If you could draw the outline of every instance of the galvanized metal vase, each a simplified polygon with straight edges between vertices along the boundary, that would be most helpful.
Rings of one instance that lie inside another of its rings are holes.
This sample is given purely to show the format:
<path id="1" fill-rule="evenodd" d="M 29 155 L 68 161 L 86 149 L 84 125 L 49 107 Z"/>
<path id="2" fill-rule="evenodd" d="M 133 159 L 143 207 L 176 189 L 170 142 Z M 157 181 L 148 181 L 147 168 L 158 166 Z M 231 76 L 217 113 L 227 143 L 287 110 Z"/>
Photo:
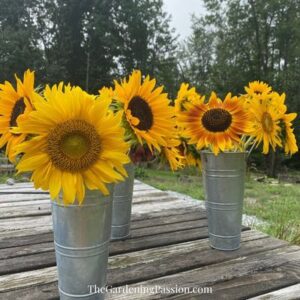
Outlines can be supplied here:
<path id="1" fill-rule="evenodd" d="M 209 238 L 210 243 L 213 248 L 221 250 L 234 250 L 240 247 L 241 228 L 244 192 L 244 183 L 246 164 L 246 158 L 247 154 L 243 152 L 230 152 L 220 153 L 216 156 L 212 152 L 206 151 L 201 151 L 201 156 L 203 167 L 203 180 L 206 197 L 206 206 L 208 222 Z"/>
<path id="2" fill-rule="evenodd" d="M 110 237 L 111 225 L 112 201 L 112 196 L 103 196 L 100 191 L 88 191 L 87 189 L 85 199 L 82 205 L 73 205 L 65 206 L 61 203 L 57 202 L 52 202 L 52 211 L 54 238 L 56 258 L 58 271 L 58 283 L 60 295 L 60 299 L 72 299 L 101 300 L 105 298 L 105 293 L 95 293 L 95 291 L 105 287 L 109 249 L 108 249 Z M 110 188 L 110 195 L 112 195 L 112 185 Z"/>
<path id="3" fill-rule="evenodd" d="M 134 167 L 133 163 L 125 164 L 125 168 L 129 176 L 122 182 L 114 185 L 113 200 L 112 219 L 111 240 L 118 240 L 127 238 L 130 234 L 130 223 L 131 219 L 132 199 L 133 195 L 134 175 Z"/>

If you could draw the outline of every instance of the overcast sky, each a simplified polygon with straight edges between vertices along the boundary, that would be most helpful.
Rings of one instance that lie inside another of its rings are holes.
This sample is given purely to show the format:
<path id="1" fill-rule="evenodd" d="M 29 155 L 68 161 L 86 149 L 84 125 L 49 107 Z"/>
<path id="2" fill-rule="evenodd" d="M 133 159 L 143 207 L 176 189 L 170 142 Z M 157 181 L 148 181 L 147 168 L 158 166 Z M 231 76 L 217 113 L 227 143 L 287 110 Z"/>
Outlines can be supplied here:
<path id="1" fill-rule="evenodd" d="M 194 12 L 198 16 L 204 14 L 205 10 L 203 6 L 202 0 L 163 0 L 166 12 L 172 15 L 172 21 L 171 25 L 176 29 L 176 31 L 180 36 L 181 40 L 189 36 L 191 32 L 191 16 Z"/>

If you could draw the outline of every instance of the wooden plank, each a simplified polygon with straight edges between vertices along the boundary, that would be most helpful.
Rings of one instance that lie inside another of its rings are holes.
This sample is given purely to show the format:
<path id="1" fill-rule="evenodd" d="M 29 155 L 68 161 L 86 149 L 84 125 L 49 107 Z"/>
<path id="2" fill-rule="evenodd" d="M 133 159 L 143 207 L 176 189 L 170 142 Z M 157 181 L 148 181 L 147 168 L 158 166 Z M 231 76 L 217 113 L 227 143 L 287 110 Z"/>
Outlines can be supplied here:
<path id="1" fill-rule="evenodd" d="M 279 268 L 269 269 L 252 274 L 235 278 L 227 281 L 217 283 L 209 287 L 212 289 L 212 294 L 194 295 L 187 299 L 193 299 L 210 300 L 214 299 L 223 300 L 237 300 L 246 299 L 251 300 L 248 298 L 262 293 L 266 293 L 272 290 L 280 289 L 285 287 L 291 284 L 295 284 L 299 282 L 299 278 L 289 271 L 285 272 L 281 272 Z M 183 300 L 187 300 L 186 296 L 180 295 L 174 296 L 170 299 Z M 292 268 L 294 267 L 295 262 L 291 263 L 287 263 L 287 267 Z M 286 299 L 282 297 L 277 299 L 284 300 Z M 265 298 L 272 300 L 275 298 Z M 299 299 L 299 293 L 297 298 L 293 299 Z"/>
<path id="2" fill-rule="evenodd" d="M 166 200 L 164 201 L 160 201 L 141 203 L 135 203 L 132 208 L 132 212 L 133 214 L 140 213 L 146 213 L 150 211 L 153 212 L 158 212 L 162 210 L 166 210 L 170 211 L 174 209 L 182 209 L 186 207 L 194 208 L 198 206 L 199 208 L 199 204 L 196 200 L 195 203 L 188 202 L 181 200 L 174 200 L 170 201 Z"/>
<path id="3" fill-rule="evenodd" d="M 25 188 L 23 187 L 27 188 L 28 187 L 33 188 L 33 184 L 30 182 L 23 182 L 21 183 L 16 183 L 13 185 L 4 184 L 0 184 L 0 190 L 3 190 L 15 188 Z"/>
<path id="4" fill-rule="evenodd" d="M 300 248 L 296 246 L 288 246 L 252 255 L 240 257 L 223 262 L 167 276 L 150 280 L 144 281 L 129 285 L 129 288 L 137 288 L 142 284 L 149 287 L 158 286 L 162 286 L 169 289 L 173 288 L 177 285 L 181 287 L 193 288 L 214 287 L 214 285 L 220 282 L 225 282 L 244 276 L 252 275 L 258 273 L 272 271 L 277 268 L 279 273 L 280 269 L 284 266 L 294 267 L 295 263 L 298 267 L 300 260 Z M 162 297 L 161 293 L 151 294 L 131 294 L 126 292 L 122 294 L 108 294 L 106 299 L 115 300 L 119 300 L 123 299 L 130 300 L 138 300 L 142 299 L 147 300 L 161 299 Z M 199 299 L 199 298 L 203 299 L 202 295 L 198 295 L 193 298 L 189 295 L 167 295 L 167 299 Z M 300 269 L 295 267 L 293 280 L 298 279 L 300 275 Z M 286 273 L 286 269 L 280 271 L 283 272 L 282 276 Z M 233 298 L 225 298 L 228 299 L 235 299 Z"/>
<path id="5" fill-rule="evenodd" d="M 110 260 L 110 271 L 108 276 L 108 280 L 112 285 L 117 286 L 133 283 L 139 281 L 147 280 L 201 267 L 222 262 L 233 258 L 242 257 L 246 255 L 250 255 L 286 246 L 287 243 L 279 240 L 275 240 L 264 234 L 254 231 L 245 231 L 242 236 L 242 245 L 239 250 L 227 252 L 215 250 L 210 248 L 209 243 L 207 239 L 199 240 L 152 249 L 148 249 L 136 252 L 126 253 L 112 257 Z"/>
<path id="6" fill-rule="evenodd" d="M 56 271 L 55 267 L 51 268 L 47 268 L 49 276 L 42 277 L 42 278 L 35 273 L 35 279 L 38 278 L 37 283 L 31 280 L 31 272 L 25 272 L 22 280 L 17 280 L 17 284 L 14 275 L 18 275 L 21 273 L 0 277 L 0 282 L 2 285 L 1 278 L 5 278 L 4 279 L 6 290 L 13 288 L 15 283 L 17 290 L 12 291 L 4 293 L 5 299 L 26 299 L 26 295 L 30 295 L 32 297 L 29 299 L 57 299 L 58 295 L 57 286 L 56 282 L 40 284 L 50 278 L 51 280 L 53 274 L 56 275 Z M 206 299 L 205 295 L 201 295 L 201 297 L 191 297 L 191 295 L 180 297 L 180 299 Z M 242 299 L 240 298 L 231 297 L 227 298 L 223 297 L 221 298 L 215 297 L 215 288 L 213 291 L 213 299 Z M 295 280 L 295 277 L 288 276 L 286 277 L 282 277 L 283 282 L 286 282 L 288 280 Z M 109 279 L 108 283 L 110 285 L 116 286 Z M 109 269 L 108 276 L 109 278 L 111 277 L 110 273 L 111 271 Z M 268 274 L 274 270 L 268 270 L 267 274 Z M 226 285 L 227 281 L 222 281 L 222 283 Z M 37 285 L 32 286 L 33 283 L 40 285 L 36 286 Z M 154 299 L 160 299 L 164 297 L 159 297 Z M 121 298 L 124 299 L 131 299 L 131 297 L 127 298 Z M 136 299 L 144 299 L 143 297 L 141 298 L 133 298 Z M 140 284 L 145 284 L 145 282 L 140 282 Z M 274 283 L 269 282 L 269 286 Z M 111 259 L 119 258 L 116 256 Z M 233 254 L 236 252 L 229 252 Z M 110 265 L 112 263 L 110 258 Z M 277 279 L 277 284 L 279 283 Z M 150 262 L 148 265 L 152 263 Z M 263 244 L 266 245 L 266 243 Z M 163 286 L 163 284 L 160 285 Z"/>
<path id="7" fill-rule="evenodd" d="M 131 239 L 124 241 L 116 241 L 110 244 L 110 252 L 116 254 L 120 254 L 129 252 L 138 251 L 150 248 L 154 248 L 169 245 L 191 241 L 199 239 L 203 239 L 208 237 L 208 231 L 207 227 L 201 227 L 199 228 L 195 228 L 186 230 L 176 231 L 171 234 L 169 232 L 165 233 L 161 233 L 156 235 L 152 235 L 144 237 L 139 237 Z M 246 230 L 249 228 L 245 228 L 242 230 Z"/>
<path id="8" fill-rule="evenodd" d="M 250 300 L 296 300 L 300 298 L 300 283 L 298 284 L 297 284 L 275 291 L 262 295 L 249 299 Z M 299 280 L 300 282 L 300 277 Z"/>
<path id="9" fill-rule="evenodd" d="M 157 223 L 160 219 L 157 218 L 155 223 L 150 226 L 144 226 L 149 223 L 147 219 L 144 224 L 140 221 L 136 228 L 132 225 L 131 234 L 131 239 L 164 233 L 170 233 L 179 230 L 184 230 L 203 227 L 207 226 L 207 222 L 206 219 L 198 219 L 190 221 L 186 221 L 178 222 L 178 218 L 176 223 L 172 223 L 172 219 L 170 223 L 164 223 L 160 225 Z M 47 240 L 39 243 L 40 244 L 35 244 L 19 246 L 12 247 L 0 249 L 0 260 L 17 257 L 25 255 L 33 254 L 41 252 L 42 253 L 52 251 L 54 251 L 53 244 L 53 236 L 49 234 Z M 47 241 L 50 240 L 50 243 Z M 184 218 L 181 219 L 184 220 Z"/>
<path id="10" fill-rule="evenodd" d="M 47 202 L 41 203 L 36 203 L 29 205 L 4 207 L 0 207 L 0 227 L 2 227 L 2 220 L 14 218 L 32 217 L 30 218 L 37 216 L 46 216 L 51 214 L 51 210 L 50 201 L 48 198 Z M 13 224 L 15 220 L 9 220 L 9 222 Z"/>
<path id="11" fill-rule="evenodd" d="M 15 231 L 20 229 L 36 227 L 35 220 L 39 220 L 44 219 L 45 222 L 42 224 L 50 226 L 51 222 L 51 217 L 50 212 L 42 205 L 34 206 L 28 210 L 24 209 L 22 213 L 22 207 L 18 208 L 17 210 L 11 209 L 8 211 L 2 213 L 2 218 L 0 218 L 0 233 L 6 231 Z M 157 201 L 158 202 L 146 201 L 143 203 L 138 203 L 133 205 L 132 210 L 132 214 L 143 214 L 147 213 L 150 209 L 154 212 L 159 212 L 163 210 L 171 211 L 173 209 L 183 209 L 189 207 L 192 209 L 198 205 L 192 205 L 186 204 L 180 200 L 176 200 L 169 198 L 162 201 L 163 202 Z"/>
<path id="12" fill-rule="evenodd" d="M 147 215 L 142 219 L 137 219 L 134 215 L 132 216 L 131 229 L 143 228 L 147 228 L 159 225 L 178 223 L 188 221 L 192 221 L 197 220 L 206 219 L 206 213 L 204 210 L 194 211 L 181 211 L 180 209 L 179 214 L 171 215 L 169 211 L 167 217 L 165 216 L 151 216 L 150 219 Z M 174 214 L 174 211 L 170 212 Z M 161 213 L 164 211 L 160 212 Z"/>
<path id="13" fill-rule="evenodd" d="M 4 189 L 0 189 L 0 195 L 9 194 L 22 194 L 20 193 L 29 194 L 48 194 L 48 192 L 40 189 L 36 189 L 32 187 L 18 187 L 13 185 L 8 188 Z"/>
<path id="14" fill-rule="evenodd" d="M 32 182 L 24 182 L 20 183 L 20 182 L 12 185 L 4 184 L 0 184 L 0 191 L 10 190 L 17 189 L 29 189 L 36 190 L 34 187 Z M 134 188 L 137 190 L 144 189 L 155 189 L 155 188 L 149 185 L 137 180 L 134 180 Z"/>
<path id="15" fill-rule="evenodd" d="M 38 243 L 21 246 L 12 247 L 10 248 L 0 249 L 0 261 L 9 259 L 13 258 L 26 256 L 39 253 L 52 252 L 54 251 L 53 235 L 51 234 L 47 234 L 49 235 L 43 235 L 43 240 Z M 23 259 L 26 260 L 26 258 Z"/>
<path id="16" fill-rule="evenodd" d="M 29 245 L 42 243 L 47 242 L 53 242 L 53 233 L 48 231 L 35 233 L 33 230 L 26 230 L 28 231 L 24 231 L 20 232 L 20 235 L 10 233 L 5 236 L 2 235 L 0 238 L 0 249 L 3 249 L 16 247 L 25 246 Z"/>
<path id="17" fill-rule="evenodd" d="M 2 194 L 0 194 L 0 205 L 1 203 L 2 207 L 9 206 L 8 204 L 23 205 L 29 205 L 28 202 L 28 201 L 44 199 L 50 200 L 50 196 L 46 194 L 36 193 L 24 194 L 23 192 L 20 194 L 15 194 L 17 193 L 11 194 L 6 194 L 8 193 Z"/>
<path id="18" fill-rule="evenodd" d="M 188 206 L 187 204 L 187 206 L 180 208 L 177 209 L 175 208 L 171 210 L 163 210 L 152 212 L 153 211 L 144 212 L 142 213 L 138 211 L 133 214 L 132 215 L 132 221 L 136 221 L 155 218 L 158 217 L 165 217 L 166 220 L 170 216 L 176 216 L 180 217 L 182 215 L 186 214 L 190 214 L 199 212 L 201 214 L 201 218 L 204 214 L 206 217 L 206 212 L 200 205 L 192 206 Z"/>
<path id="19" fill-rule="evenodd" d="M 50 252 L 46 252 L 30 255 L 23 256 L 12 258 L 8 258 L 4 260 L 0 260 L 0 275 L 4 275 L 9 274 L 16 273 L 33 270 L 40 269 L 52 266 L 55 266 L 55 254 L 53 250 Z"/>
<path id="20" fill-rule="evenodd" d="M 29 205 L 29 201 L 35 200 L 46 199 L 50 200 L 50 195 L 47 193 L 35 193 L 27 192 L 29 193 L 20 192 L 22 193 L 17 193 L 14 191 L 10 193 L 4 192 L 5 193 L 0 193 L 0 203 L 1 207 L 22 205 Z M 137 200 L 147 198 L 159 199 L 163 197 L 171 197 L 168 193 L 157 190 L 151 191 L 146 190 L 148 191 L 135 191 L 133 194 L 133 200 Z"/>
<path id="21" fill-rule="evenodd" d="M 114 256 L 109 258 L 108 284 L 114 286 L 140 281 L 175 273 L 188 269 L 192 269 L 206 264 L 216 263 L 254 253 L 258 248 L 260 252 L 272 249 L 276 247 L 282 247 L 286 244 L 281 241 L 277 240 L 277 243 L 271 242 L 269 237 L 261 233 L 253 231 L 243 232 L 243 240 L 241 250 L 230 252 L 224 252 L 211 250 L 206 240 L 190 242 L 179 245 L 175 245 L 153 249 L 149 249 L 133 253 Z M 56 274 L 56 267 L 47 268 L 49 277 L 39 278 L 38 282 L 34 281 L 37 277 L 37 271 L 28 271 L 22 278 L 21 283 L 19 274 L 0 276 L 0 291 L 7 291 L 18 288 L 25 287 L 31 282 L 31 284 L 51 283 Z M 33 273 L 33 281 L 29 280 Z M 42 270 L 41 277 L 45 275 Z M 190 256 L 197 260 L 189 259 Z M 185 267 L 185 262 L 189 263 Z"/>
<path id="22" fill-rule="evenodd" d="M 149 227 L 136 228 L 132 228 L 130 237 L 133 238 L 150 236 L 155 235 L 162 233 L 173 233 L 177 231 L 181 231 L 191 229 L 205 227 L 207 227 L 207 219 L 205 219 L 197 220 L 199 219 L 191 221 L 186 221 L 174 223 L 165 224 L 161 225 L 156 225 Z"/>
<path id="23" fill-rule="evenodd" d="M 197 236 L 202 233 L 202 236 L 207 237 L 207 221 L 205 220 L 200 220 L 154 226 L 150 228 L 140 228 L 131 230 L 131 238 L 125 241 L 116 241 L 110 244 L 110 253 L 113 255 L 120 253 L 145 249 L 145 245 L 150 248 L 166 245 L 170 243 L 176 243 L 179 241 L 187 241 L 186 237 L 189 237 L 189 230 L 193 231 L 193 234 Z M 54 246 L 50 251 L 49 248 L 49 243 L 41 245 L 40 251 L 37 254 L 36 250 L 39 246 L 33 246 L 34 250 L 32 251 L 32 247 L 26 247 L 16 249 L 8 248 L 8 250 L 0 250 L 3 254 L 0 256 L 5 257 L 8 251 L 12 251 L 21 253 L 27 256 L 17 256 L 0 260 L 0 275 L 13 273 L 21 271 L 31 270 L 43 267 L 52 266 L 55 264 Z M 28 254 L 27 249 L 30 248 L 32 253 L 35 250 L 35 254 Z M 183 240 L 180 236 L 180 235 L 184 236 Z M 165 237 L 169 234 L 169 238 Z"/>
<path id="24" fill-rule="evenodd" d="M 1 219 L 0 221 L 0 234 L 2 233 L 1 232 L 10 231 L 15 231 L 19 229 L 23 230 L 29 228 L 49 227 L 49 229 L 52 223 L 52 218 L 51 214 L 46 216 L 25 217 L 18 217 L 11 219 Z"/>
<path id="25" fill-rule="evenodd" d="M 41 278 L 33 278 L 40 282 L 39 284 L 31 287 L 19 289 L 13 291 L 5 292 L 1 292 L 0 290 L 0 299 L 7 300 L 59 300 L 59 295 L 58 291 L 57 282 L 47 283 L 45 284 L 41 283 L 42 280 L 38 280 Z M 19 282 L 23 282 L 22 277 L 21 279 L 20 277 Z M 28 276 L 25 272 L 24 276 Z M 49 268 L 45 269 L 43 269 L 48 271 Z M 20 273 L 18 274 L 22 274 L 24 273 Z M 30 274 L 29 277 L 30 279 Z"/>
<path id="26" fill-rule="evenodd" d="M 21 203 L 20 201 L 16 202 L 8 203 L 0 203 L 0 219 L 4 219 L 22 217 L 45 215 L 51 215 L 51 205 L 50 198 L 45 198 L 42 201 L 41 198 L 36 198 L 40 200 L 30 201 L 26 201 Z M 167 203 L 178 199 L 167 195 L 165 196 L 159 195 L 140 196 L 133 198 L 133 206 L 136 204 L 141 204 L 150 203 L 157 201 Z M 160 203 L 154 203 L 158 205 Z M 1 220 L 0 223 L 1 225 Z"/>
<path id="27" fill-rule="evenodd" d="M 137 224 L 136 228 L 149 227 L 154 225 L 176 223 L 178 222 L 197 219 L 197 214 L 199 214 L 199 219 L 202 219 L 206 217 L 205 211 L 199 207 L 185 207 L 181 209 L 167 210 L 158 211 L 153 213 L 137 213 L 132 215 L 132 219 L 133 229 L 136 223 Z M 0 249 L 5 248 L 33 244 L 41 242 L 45 242 L 53 240 L 52 234 L 51 232 L 52 228 L 52 224 L 41 226 L 24 229 L 24 228 L 17 230 L 12 231 L 0 232 Z M 43 223 L 47 220 L 43 219 Z M 47 221 L 51 223 L 51 219 Z M 46 217 L 40 217 L 41 219 Z M 188 218 L 192 216 L 192 219 Z"/>
<path id="28" fill-rule="evenodd" d="M 21 207 L 24 209 L 28 208 L 26 206 L 36 205 L 41 204 L 47 204 L 50 209 L 50 197 L 48 196 L 43 197 L 38 197 L 35 195 L 34 194 L 34 198 L 25 196 L 26 195 L 15 195 L 17 199 L 18 198 L 19 198 L 19 201 L 9 201 L 9 197 L 7 201 L 8 202 L 1 202 L 0 200 L 0 205 L 1 211 L 6 211 L 6 209 L 8 209 L 12 207 L 17 207 L 15 208 Z M 23 196 L 21 197 L 17 197 L 19 196 Z"/>
<path id="29" fill-rule="evenodd" d="M 20 230 L 22 231 L 28 229 L 33 228 L 35 232 L 46 229 L 51 230 L 52 226 L 52 221 L 50 211 L 48 215 L 46 208 L 42 205 L 36 205 L 38 206 L 29 207 L 27 213 L 25 208 L 20 207 L 16 210 L 12 208 L 8 211 L 1 213 L 3 218 L 4 219 L 0 219 L 0 241 L 3 236 L 2 233 L 4 232 L 13 231 L 14 233 Z M 164 210 L 169 210 L 179 208 L 192 207 L 197 207 L 197 203 L 194 205 L 185 204 L 182 200 L 175 200 L 172 198 L 168 198 L 161 202 L 160 201 L 154 202 L 149 202 L 134 204 L 132 208 L 132 214 L 140 213 L 145 213 L 151 209 L 152 211 L 157 212 Z M 9 217 L 13 217 L 13 222 Z M 19 216 L 23 214 L 22 218 Z"/>
<path id="30" fill-rule="evenodd" d="M 8 275 L 4 276 L 0 276 L 0 290 L 2 299 L 7 299 L 4 296 L 3 292 L 28 286 L 31 286 L 37 284 L 44 284 L 58 281 L 57 280 L 57 267 L 50 267 L 52 268 L 47 268 L 25 272 Z"/>

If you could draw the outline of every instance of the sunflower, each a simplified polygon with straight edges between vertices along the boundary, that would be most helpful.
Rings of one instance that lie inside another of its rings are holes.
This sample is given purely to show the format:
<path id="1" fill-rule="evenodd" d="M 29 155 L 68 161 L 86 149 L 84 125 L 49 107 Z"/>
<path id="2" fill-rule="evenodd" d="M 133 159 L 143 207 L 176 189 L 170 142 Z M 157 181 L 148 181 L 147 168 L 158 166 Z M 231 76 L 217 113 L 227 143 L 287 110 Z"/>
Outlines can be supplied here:
<path id="1" fill-rule="evenodd" d="M 267 84 L 261 81 L 252 81 L 254 82 L 250 82 L 248 87 L 245 87 L 245 90 L 248 95 L 252 97 L 255 97 L 268 94 L 272 91 L 272 88 Z"/>
<path id="2" fill-rule="evenodd" d="M 18 126 L 19 121 L 27 119 L 28 115 L 33 109 L 33 105 L 34 99 L 39 96 L 34 92 L 34 72 L 28 70 L 24 73 L 23 82 L 16 76 L 17 87 L 15 89 L 10 82 L 6 81 L 4 84 L 0 84 L 0 135 L 1 133 L 0 142 L 0 148 L 6 145 L 6 154 L 11 162 L 15 162 L 15 157 L 14 150 L 17 145 L 24 141 L 26 137 L 26 133 L 19 134 L 15 134 L 11 132 L 11 128 Z"/>
<path id="3" fill-rule="evenodd" d="M 298 152 L 298 148 L 296 140 L 296 138 L 293 132 L 294 130 L 292 127 L 292 121 L 296 118 L 297 114 L 295 113 L 291 113 L 289 114 L 285 114 L 282 118 L 284 131 L 283 134 L 283 138 L 284 150 L 287 155 L 289 154 L 291 155 L 297 152 Z"/>
<path id="4" fill-rule="evenodd" d="M 106 98 L 110 98 L 112 101 L 114 97 L 114 91 L 111 87 L 107 88 L 109 87 L 102 87 L 99 91 L 99 99 Z"/>
<path id="5" fill-rule="evenodd" d="M 180 168 L 183 168 L 184 166 L 184 159 L 185 157 L 180 153 L 180 149 L 179 147 L 181 143 L 182 142 L 178 139 L 174 139 L 169 139 L 168 143 L 168 147 L 162 147 L 162 154 L 163 156 L 168 162 L 172 171 L 174 171 Z"/>
<path id="6" fill-rule="evenodd" d="M 181 139 L 181 146 L 180 144 L 181 151 L 184 157 L 184 165 L 190 167 L 198 167 L 200 170 L 202 165 L 201 163 L 200 154 L 197 150 L 194 145 L 188 145 L 184 139 Z"/>
<path id="7" fill-rule="evenodd" d="M 170 137 L 172 137 L 174 130 L 174 108 L 170 106 L 170 102 L 166 93 L 162 93 L 164 87 L 155 88 L 156 81 L 148 76 L 142 81 L 142 76 L 140 71 L 134 70 L 128 81 L 126 79 L 122 80 L 120 84 L 115 81 L 115 96 L 121 105 L 125 116 L 125 126 L 130 132 L 133 143 L 147 144 L 151 151 L 155 148 L 160 151 L 160 146 L 167 146 L 167 142 Z"/>
<path id="8" fill-rule="evenodd" d="M 191 167 L 195 167 L 201 169 L 202 167 L 201 160 L 194 157 L 193 154 L 189 153 L 188 152 L 185 158 L 185 165 Z"/>
<path id="9" fill-rule="evenodd" d="M 175 100 L 175 109 L 177 113 L 181 111 L 185 111 L 190 103 L 196 103 L 201 101 L 203 102 L 204 101 L 204 97 L 200 98 L 202 97 L 197 93 L 195 88 L 194 87 L 189 89 L 189 84 L 185 83 L 182 83 L 178 92 L 177 97 Z"/>
<path id="10" fill-rule="evenodd" d="M 280 137 L 281 131 L 280 124 L 280 120 L 283 116 L 283 110 L 277 108 L 273 101 L 268 98 L 264 98 L 260 99 L 254 99 L 249 109 L 251 117 L 251 127 L 249 133 L 254 139 L 254 141 L 257 146 L 263 141 L 263 153 L 266 154 L 269 152 L 269 146 L 271 145 L 272 149 L 275 150 L 276 146 L 282 147 L 282 143 Z"/>
<path id="11" fill-rule="evenodd" d="M 240 136 L 246 132 L 248 128 L 248 117 L 244 107 L 243 103 L 239 101 L 237 97 L 231 97 L 230 93 L 228 93 L 223 103 L 214 92 L 212 93 L 208 103 L 201 103 L 193 104 L 188 111 L 181 113 L 178 120 L 184 129 L 184 137 L 189 138 L 189 144 L 195 144 L 197 149 L 201 149 L 209 146 L 216 156 L 221 151 L 232 149 L 232 147 L 240 143 Z"/>
<path id="12" fill-rule="evenodd" d="M 18 172 L 32 172 L 32 180 L 36 188 L 40 188 L 50 191 L 51 199 L 57 199 L 59 194 L 63 192 L 63 203 L 72 205 L 76 198 L 79 203 L 83 201 L 86 187 L 91 190 L 98 189 L 105 195 L 109 194 L 106 184 L 122 180 L 126 173 L 122 165 L 128 163 L 129 159 L 127 155 L 128 145 L 124 141 L 124 129 L 120 126 L 122 117 L 121 112 L 115 115 L 109 110 L 110 98 L 95 101 L 95 97 L 88 94 L 78 87 L 74 87 L 65 89 L 56 87 L 48 88 L 45 94 L 46 101 L 36 103 L 36 110 L 30 113 L 26 122 L 20 121 L 18 130 L 25 134 L 31 134 L 33 138 L 20 144 L 17 148 L 17 153 L 24 153 L 17 166 Z"/>

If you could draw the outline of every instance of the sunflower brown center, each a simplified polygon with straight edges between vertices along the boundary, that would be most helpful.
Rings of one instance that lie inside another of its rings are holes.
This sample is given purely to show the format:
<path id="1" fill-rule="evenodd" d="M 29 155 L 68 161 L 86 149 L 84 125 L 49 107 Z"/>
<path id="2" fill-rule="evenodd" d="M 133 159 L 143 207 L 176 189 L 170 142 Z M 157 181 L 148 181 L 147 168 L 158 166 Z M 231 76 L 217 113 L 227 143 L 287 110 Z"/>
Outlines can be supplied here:
<path id="1" fill-rule="evenodd" d="M 140 120 L 139 124 L 134 127 L 138 128 L 139 130 L 143 130 L 147 131 L 152 127 L 153 123 L 153 114 L 151 109 L 147 102 L 139 96 L 136 96 L 131 99 L 129 103 L 128 108 L 131 112 L 132 116 L 137 118 Z"/>
<path id="2" fill-rule="evenodd" d="M 26 106 L 24 100 L 24 98 L 20 98 L 22 99 L 17 100 L 12 110 L 10 118 L 10 127 L 16 127 L 17 125 L 17 119 L 20 115 L 24 113 Z"/>
<path id="3" fill-rule="evenodd" d="M 63 171 L 76 172 L 86 170 L 97 161 L 101 149 L 100 140 L 100 136 L 94 127 L 85 121 L 81 120 L 70 120 L 56 126 L 49 134 L 47 138 L 47 151 L 54 166 Z"/>
<path id="4" fill-rule="evenodd" d="M 254 89 L 254 93 L 258 94 L 256 95 L 261 95 L 263 91 L 261 90 L 256 89 L 255 91 Z"/>
<path id="5" fill-rule="evenodd" d="M 262 119 L 261 119 L 263 130 L 268 133 L 271 133 L 273 130 L 274 125 L 273 120 L 271 116 L 268 112 L 264 112 L 262 116 Z"/>
<path id="6" fill-rule="evenodd" d="M 219 108 L 215 108 L 207 111 L 203 114 L 202 119 L 202 124 L 208 131 L 215 132 L 222 132 L 228 129 L 230 126 L 232 122 L 232 117 L 230 113 L 227 110 Z"/>

